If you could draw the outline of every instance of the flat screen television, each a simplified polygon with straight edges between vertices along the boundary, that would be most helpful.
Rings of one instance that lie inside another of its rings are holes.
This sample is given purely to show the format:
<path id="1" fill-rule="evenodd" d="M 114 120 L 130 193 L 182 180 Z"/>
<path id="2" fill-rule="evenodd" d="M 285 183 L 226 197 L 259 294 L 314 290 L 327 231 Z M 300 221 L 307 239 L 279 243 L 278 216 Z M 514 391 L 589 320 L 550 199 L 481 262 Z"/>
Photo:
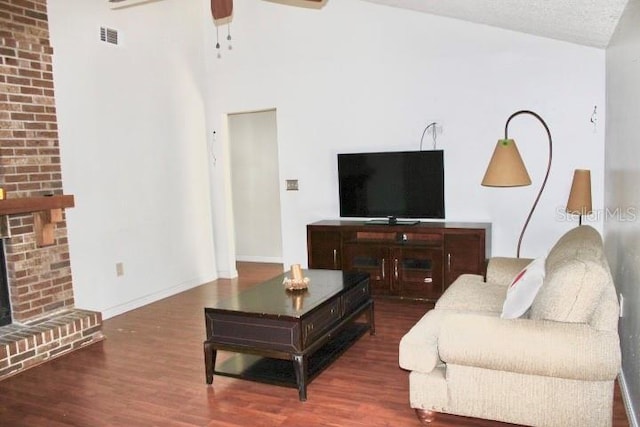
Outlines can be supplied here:
<path id="1" fill-rule="evenodd" d="M 417 223 L 418 221 L 398 221 L 397 218 L 420 219 L 443 219 L 445 215 L 444 186 L 444 162 L 442 150 L 426 151 L 355 153 L 338 154 L 339 202 L 341 217 L 386 218 L 386 220 L 377 220 L 376 223 Z"/>

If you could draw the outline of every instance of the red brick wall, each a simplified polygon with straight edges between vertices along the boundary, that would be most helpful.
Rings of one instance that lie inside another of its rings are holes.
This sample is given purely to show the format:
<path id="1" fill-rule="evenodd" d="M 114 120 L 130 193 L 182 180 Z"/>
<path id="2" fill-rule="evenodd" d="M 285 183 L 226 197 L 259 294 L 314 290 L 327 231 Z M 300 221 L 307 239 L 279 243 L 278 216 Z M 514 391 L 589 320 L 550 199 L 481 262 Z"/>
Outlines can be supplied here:
<path id="1" fill-rule="evenodd" d="M 0 0 L 0 186 L 4 187 L 8 198 L 35 196 L 47 194 L 62 194 L 62 183 L 52 68 L 53 49 L 50 45 L 47 17 L 46 0 Z M 37 248 L 33 231 L 33 217 L 29 215 L 15 215 L 10 217 L 11 238 L 5 239 L 5 246 L 13 317 L 14 321 L 21 322 L 36 318 L 63 308 L 72 307 L 74 302 L 65 222 L 57 223 L 56 242 L 53 246 Z"/>

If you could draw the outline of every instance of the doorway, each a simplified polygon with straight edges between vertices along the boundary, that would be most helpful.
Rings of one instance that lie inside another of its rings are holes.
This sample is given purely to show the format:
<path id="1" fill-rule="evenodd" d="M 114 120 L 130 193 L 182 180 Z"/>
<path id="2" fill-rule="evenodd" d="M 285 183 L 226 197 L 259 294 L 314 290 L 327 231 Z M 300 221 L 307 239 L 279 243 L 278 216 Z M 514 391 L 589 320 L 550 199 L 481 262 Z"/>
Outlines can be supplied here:
<path id="1" fill-rule="evenodd" d="M 277 132 L 276 109 L 263 111 L 229 114 L 228 118 L 231 172 L 231 187 L 234 225 L 236 261 L 249 262 L 282 263 L 282 243 Z"/>

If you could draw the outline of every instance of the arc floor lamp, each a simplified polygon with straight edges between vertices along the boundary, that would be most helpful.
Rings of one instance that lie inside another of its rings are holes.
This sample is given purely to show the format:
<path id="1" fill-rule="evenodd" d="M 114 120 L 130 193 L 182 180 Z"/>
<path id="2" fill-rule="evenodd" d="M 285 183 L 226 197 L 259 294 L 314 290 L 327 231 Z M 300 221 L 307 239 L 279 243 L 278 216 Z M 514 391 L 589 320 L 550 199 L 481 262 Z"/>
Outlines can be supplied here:
<path id="1" fill-rule="evenodd" d="M 509 124 L 513 118 L 525 114 L 533 116 L 543 125 L 548 137 L 548 160 L 546 172 L 541 186 L 524 224 L 518 241 L 517 250 L 517 256 L 519 259 L 521 245 L 524 234 L 548 180 L 552 159 L 552 137 L 548 126 L 541 116 L 534 112 L 529 110 L 521 110 L 512 114 L 507 120 L 505 126 L 504 139 L 499 139 L 490 161 L 481 184 L 484 186 L 495 187 L 511 187 L 526 186 L 531 184 L 531 180 L 516 145 L 515 140 L 508 138 L 508 130 Z"/>

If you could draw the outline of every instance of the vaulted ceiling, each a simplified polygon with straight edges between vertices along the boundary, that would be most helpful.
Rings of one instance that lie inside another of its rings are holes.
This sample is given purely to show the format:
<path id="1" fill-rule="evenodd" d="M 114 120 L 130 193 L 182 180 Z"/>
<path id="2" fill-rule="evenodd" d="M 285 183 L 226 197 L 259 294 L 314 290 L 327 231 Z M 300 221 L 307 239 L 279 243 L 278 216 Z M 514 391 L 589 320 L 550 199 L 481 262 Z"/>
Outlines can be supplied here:
<path id="1" fill-rule="evenodd" d="M 628 0 L 364 0 L 374 3 L 396 7 L 478 23 L 593 47 L 603 48 L 607 47 Z"/>

